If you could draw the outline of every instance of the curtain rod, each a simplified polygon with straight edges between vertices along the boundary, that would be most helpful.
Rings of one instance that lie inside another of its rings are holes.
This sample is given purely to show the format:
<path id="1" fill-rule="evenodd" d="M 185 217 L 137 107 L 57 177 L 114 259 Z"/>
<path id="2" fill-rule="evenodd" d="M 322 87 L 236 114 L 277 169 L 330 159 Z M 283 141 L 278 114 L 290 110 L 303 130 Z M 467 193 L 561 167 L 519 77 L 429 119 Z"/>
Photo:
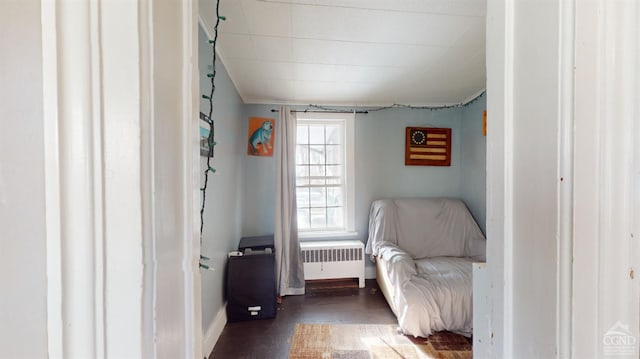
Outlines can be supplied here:
<path id="1" fill-rule="evenodd" d="M 367 114 L 370 112 L 361 110 L 355 111 L 343 111 L 323 110 L 291 110 L 291 112 L 299 113 L 297 112 L 306 113 L 354 113 L 354 112 L 358 114 Z M 271 109 L 271 112 L 279 112 L 279 110 L 277 109 Z"/>

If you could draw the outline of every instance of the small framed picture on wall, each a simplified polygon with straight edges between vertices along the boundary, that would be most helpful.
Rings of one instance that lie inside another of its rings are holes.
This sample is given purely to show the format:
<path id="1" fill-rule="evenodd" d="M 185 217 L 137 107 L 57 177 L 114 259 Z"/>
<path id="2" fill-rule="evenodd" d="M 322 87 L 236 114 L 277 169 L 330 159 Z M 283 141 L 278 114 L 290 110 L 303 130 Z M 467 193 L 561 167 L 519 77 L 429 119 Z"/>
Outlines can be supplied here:
<path id="1" fill-rule="evenodd" d="M 410 166 L 450 166 L 451 162 L 451 128 L 406 127 L 405 165 Z"/>
<path id="2" fill-rule="evenodd" d="M 204 113 L 200 112 L 200 124 L 199 128 L 200 136 L 200 155 L 206 157 L 213 156 L 213 138 L 210 138 L 211 127 L 209 123 L 206 119 L 208 118 Z"/>
<path id="3" fill-rule="evenodd" d="M 247 153 L 252 156 L 271 157 L 273 154 L 274 134 L 275 120 L 271 118 L 267 118 L 249 117 L 248 140 L 248 148 Z"/>

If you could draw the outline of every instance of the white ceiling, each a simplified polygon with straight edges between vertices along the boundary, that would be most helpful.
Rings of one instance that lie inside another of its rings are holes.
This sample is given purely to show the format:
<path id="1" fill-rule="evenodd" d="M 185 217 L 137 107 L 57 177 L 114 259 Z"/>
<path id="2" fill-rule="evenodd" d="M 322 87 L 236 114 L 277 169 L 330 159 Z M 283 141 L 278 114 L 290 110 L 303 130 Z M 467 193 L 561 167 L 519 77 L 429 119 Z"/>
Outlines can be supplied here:
<path id="1" fill-rule="evenodd" d="M 394 103 L 416 105 L 457 104 L 473 97 L 485 88 L 485 0 L 220 0 L 220 14 L 228 19 L 219 25 L 218 53 L 245 103 L 271 103 L 338 105 L 389 105 Z M 215 23 L 215 0 L 200 0 L 200 20 L 211 30 L 210 25 Z"/>

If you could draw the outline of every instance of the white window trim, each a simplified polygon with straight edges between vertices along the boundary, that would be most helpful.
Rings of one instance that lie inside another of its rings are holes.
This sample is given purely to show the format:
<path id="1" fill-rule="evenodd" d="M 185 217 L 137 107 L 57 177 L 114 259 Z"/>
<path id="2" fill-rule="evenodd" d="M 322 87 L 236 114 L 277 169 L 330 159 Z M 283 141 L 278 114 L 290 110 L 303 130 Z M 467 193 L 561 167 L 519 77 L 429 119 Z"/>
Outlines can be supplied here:
<path id="1" fill-rule="evenodd" d="M 345 229 L 333 230 L 327 230 L 323 229 L 317 230 L 298 230 L 298 235 L 300 239 L 319 239 L 323 238 L 332 239 L 350 239 L 357 238 L 357 233 L 355 230 L 355 113 L 308 113 L 298 112 L 296 118 L 297 122 L 303 122 L 312 123 L 316 120 L 320 120 L 324 123 L 331 121 L 344 122 L 345 162 L 344 170 L 345 174 L 345 191 L 346 191 L 344 208 L 346 212 L 345 219 Z"/>
<path id="2" fill-rule="evenodd" d="M 298 231 L 298 238 L 302 240 L 315 240 L 319 239 L 336 240 L 359 239 L 358 232 L 352 231 Z"/>

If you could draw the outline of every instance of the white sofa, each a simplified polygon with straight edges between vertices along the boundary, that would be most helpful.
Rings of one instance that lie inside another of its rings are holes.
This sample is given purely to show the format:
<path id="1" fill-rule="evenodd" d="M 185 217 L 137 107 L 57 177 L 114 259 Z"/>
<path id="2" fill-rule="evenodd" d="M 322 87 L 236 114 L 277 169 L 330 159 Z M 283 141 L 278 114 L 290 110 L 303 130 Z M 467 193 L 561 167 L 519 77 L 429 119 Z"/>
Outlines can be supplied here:
<path id="1" fill-rule="evenodd" d="M 365 250 L 377 264 L 377 281 L 396 317 L 403 333 L 419 337 L 428 337 L 432 332 L 447 330 L 470 336 L 472 331 L 472 262 L 485 262 L 485 238 L 463 202 L 459 199 L 443 198 L 406 198 L 402 199 L 387 199 L 374 201 L 371 207 L 369 222 L 369 235 Z"/>

